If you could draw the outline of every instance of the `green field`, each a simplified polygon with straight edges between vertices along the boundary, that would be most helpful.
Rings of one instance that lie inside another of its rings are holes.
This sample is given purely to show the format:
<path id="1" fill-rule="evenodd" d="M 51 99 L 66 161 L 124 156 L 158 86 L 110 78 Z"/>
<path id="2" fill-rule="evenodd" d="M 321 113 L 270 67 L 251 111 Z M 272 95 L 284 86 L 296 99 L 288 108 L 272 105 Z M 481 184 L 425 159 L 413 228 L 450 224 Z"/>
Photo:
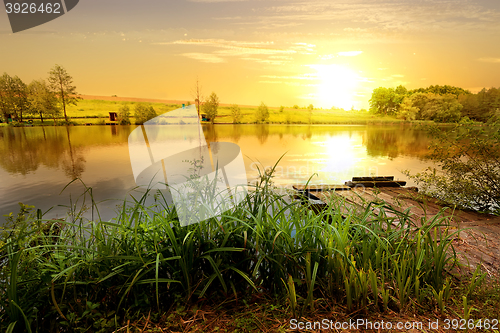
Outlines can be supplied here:
<path id="1" fill-rule="evenodd" d="M 347 111 L 340 109 L 316 109 L 311 112 L 311 119 L 308 109 L 285 108 L 281 113 L 277 107 L 269 107 L 270 116 L 269 123 L 274 123 L 285 124 L 289 123 L 298 124 L 347 124 L 388 123 L 403 122 L 395 117 L 375 115 L 365 111 Z M 117 112 L 122 105 L 128 105 L 133 116 L 134 105 L 140 102 L 92 100 L 80 100 L 76 106 L 72 105 L 67 107 L 67 114 L 75 123 L 96 123 L 109 122 L 109 112 Z M 220 106 L 218 110 L 218 115 L 215 120 L 215 123 L 233 123 L 229 106 Z M 240 123 L 256 123 L 255 116 L 257 106 L 253 107 L 241 107 L 242 118 Z M 181 107 L 181 104 L 145 103 L 152 106 L 156 111 L 158 115 Z"/>

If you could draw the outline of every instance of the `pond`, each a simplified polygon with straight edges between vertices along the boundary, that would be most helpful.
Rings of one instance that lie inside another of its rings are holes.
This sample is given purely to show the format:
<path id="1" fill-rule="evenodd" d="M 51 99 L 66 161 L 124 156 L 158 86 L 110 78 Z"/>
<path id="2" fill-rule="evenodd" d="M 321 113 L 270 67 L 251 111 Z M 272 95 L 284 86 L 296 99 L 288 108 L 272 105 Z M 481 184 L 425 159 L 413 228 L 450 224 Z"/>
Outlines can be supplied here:
<path id="1" fill-rule="evenodd" d="M 0 127 L 0 215 L 19 212 L 19 202 L 35 206 L 44 212 L 53 207 L 44 217 L 51 218 L 66 216 L 70 204 L 75 203 L 84 190 L 82 183 L 92 188 L 94 199 L 99 202 L 101 217 L 107 221 L 114 216 L 118 205 L 127 197 L 136 186 L 129 154 L 128 136 L 136 126 L 91 126 L 61 127 L 47 126 L 43 127 Z M 420 160 L 427 151 L 429 139 L 422 129 L 406 125 L 203 125 L 203 131 L 207 142 L 229 142 L 237 144 L 241 149 L 249 182 L 256 179 L 258 171 L 272 166 L 283 156 L 275 171 L 273 181 L 277 185 L 305 184 L 312 175 L 311 184 L 341 184 L 355 176 L 383 176 L 392 175 L 399 180 L 406 180 L 409 186 L 415 185 L 400 171 L 409 169 L 414 173 L 424 170 L 430 163 Z M 77 181 L 65 188 L 75 178 L 80 178 L 81 182 Z M 0 223 L 5 221 L 1 216 Z"/>

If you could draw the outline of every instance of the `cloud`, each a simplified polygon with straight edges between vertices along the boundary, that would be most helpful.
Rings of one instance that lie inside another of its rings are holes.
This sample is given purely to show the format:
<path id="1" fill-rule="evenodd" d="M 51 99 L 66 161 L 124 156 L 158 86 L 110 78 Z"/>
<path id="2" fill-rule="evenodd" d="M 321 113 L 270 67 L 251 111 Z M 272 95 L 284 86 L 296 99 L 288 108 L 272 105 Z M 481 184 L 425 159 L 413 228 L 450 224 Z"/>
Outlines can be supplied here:
<path id="1" fill-rule="evenodd" d="M 348 51 L 346 52 L 338 52 L 337 54 L 340 56 L 345 56 L 350 57 L 359 55 L 363 53 L 363 51 Z"/>
<path id="2" fill-rule="evenodd" d="M 174 44 L 181 45 L 201 45 L 225 49 L 221 51 L 217 51 L 217 54 L 231 56 L 248 55 L 263 54 L 267 55 L 284 54 L 290 54 L 297 53 L 297 51 L 288 49 L 281 49 L 273 48 L 275 42 L 255 42 L 233 41 L 221 39 L 190 39 L 188 40 L 180 40 L 164 43 L 154 43 L 158 45 Z"/>
<path id="3" fill-rule="evenodd" d="M 400 74 L 395 74 L 391 76 L 393 77 L 400 78 L 404 77 L 404 75 Z"/>
<path id="4" fill-rule="evenodd" d="M 314 76 L 310 74 L 303 74 L 305 75 L 297 76 L 285 76 L 267 75 L 261 75 L 261 77 L 266 78 L 278 79 L 293 80 L 317 80 L 317 77 Z"/>
<path id="5" fill-rule="evenodd" d="M 201 53 L 184 53 L 180 55 L 182 55 L 186 57 L 204 62 L 209 63 L 221 63 L 226 62 L 225 59 L 219 57 L 213 54 Z"/>
<path id="6" fill-rule="evenodd" d="M 262 23 L 269 22 L 312 22 L 329 21 L 338 24 L 346 23 L 350 26 L 342 30 L 347 34 L 365 34 L 369 32 L 365 26 L 369 25 L 369 31 L 380 31 L 385 34 L 402 34 L 409 31 L 419 32 L 424 31 L 448 31 L 485 30 L 500 31 L 500 12 L 497 7 L 481 2 L 465 0 L 418 1 L 402 0 L 378 2 L 378 1 L 335 2 L 327 0 L 311 0 L 291 3 L 285 2 L 279 5 L 268 7 L 265 13 L 272 13 L 261 17 Z M 361 27 L 356 27 L 358 23 Z"/>
<path id="7" fill-rule="evenodd" d="M 220 49 L 209 53 L 185 53 L 182 55 L 195 59 L 206 62 L 216 63 L 225 62 L 224 57 L 239 57 L 243 60 L 249 60 L 267 64 L 278 65 L 286 64 L 293 59 L 289 56 L 300 52 L 291 48 L 277 48 L 273 41 L 263 42 L 255 42 L 239 41 L 219 39 L 188 39 L 169 42 L 153 43 L 156 45 L 182 45 L 205 46 Z M 308 44 L 303 46 L 309 48 L 312 46 Z"/>
<path id="8" fill-rule="evenodd" d="M 478 61 L 492 63 L 500 63 L 500 58 L 494 58 L 490 57 L 488 58 L 479 58 Z"/>

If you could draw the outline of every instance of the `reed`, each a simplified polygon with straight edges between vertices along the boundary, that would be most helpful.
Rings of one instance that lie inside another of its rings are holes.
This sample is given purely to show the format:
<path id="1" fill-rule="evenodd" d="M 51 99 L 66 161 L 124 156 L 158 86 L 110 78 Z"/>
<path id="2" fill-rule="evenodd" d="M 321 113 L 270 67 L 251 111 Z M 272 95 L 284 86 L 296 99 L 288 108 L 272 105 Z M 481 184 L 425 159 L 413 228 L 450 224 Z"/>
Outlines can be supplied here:
<path id="1" fill-rule="evenodd" d="M 46 227 L 54 221 L 26 212 L 17 217 L 0 244 L 0 329 L 18 331 L 29 329 L 44 331 L 55 327 L 71 329 L 86 327 L 96 330 L 122 325 L 131 313 L 153 310 L 162 313 L 180 303 L 188 303 L 207 299 L 240 298 L 264 293 L 288 301 L 293 315 L 313 309 L 319 295 L 330 304 L 343 306 L 348 313 L 361 309 L 382 310 L 404 310 L 411 300 L 423 306 L 438 302 L 441 312 L 450 296 L 451 281 L 446 273 L 456 262 L 452 242 L 455 233 L 450 231 L 448 218 L 441 214 L 429 220 L 419 227 L 413 224 L 408 213 L 398 213 L 397 217 L 386 214 L 391 208 L 383 204 L 371 204 L 366 210 L 345 212 L 343 200 L 332 197 L 329 209 L 316 213 L 298 201 L 291 201 L 286 194 L 277 194 L 272 185 L 272 170 L 261 173 L 261 180 L 240 205 L 219 216 L 185 227 L 180 225 L 175 208 L 169 205 L 161 192 L 146 191 L 143 195 L 124 201 L 115 218 L 109 221 L 86 220 L 72 203 L 68 220 L 58 221 L 61 227 Z M 81 202 L 89 202 L 96 209 L 91 189 L 87 189 Z M 467 296 L 477 286 L 482 275 L 478 271 L 467 292 Z"/>

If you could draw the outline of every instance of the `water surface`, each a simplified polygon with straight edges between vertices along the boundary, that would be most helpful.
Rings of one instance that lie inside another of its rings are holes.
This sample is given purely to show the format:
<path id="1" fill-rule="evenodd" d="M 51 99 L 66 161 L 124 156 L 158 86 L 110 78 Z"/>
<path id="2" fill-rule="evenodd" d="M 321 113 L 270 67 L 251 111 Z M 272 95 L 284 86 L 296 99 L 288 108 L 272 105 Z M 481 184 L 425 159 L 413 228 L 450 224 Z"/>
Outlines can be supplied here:
<path id="1" fill-rule="evenodd" d="M 18 202 L 35 206 L 44 212 L 53 207 L 46 217 L 65 217 L 69 205 L 82 203 L 80 196 L 85 188 L 79 180 L 64 189 L 66 185 L 78 177 L 87 187 L 91 187 L 95 201 L 114 199 L 99 204 L 101 216 L 107 220 L 113 217 L 117 206 L 127 197 L 136 186 L 132 172 L 128 147 L 128 136 L 135 126 L 93 126 L 59 127 L 48 126 L 18 128 L 0 127 L 0 215 L 18 211 Z M 406 125 L 369 125 L 365 126 L 353 125 L 203 125 L 206 142 L 232 142 L 238 144 L 243 152 L 248 179 L 256 179 L 259 170 L 271 167 L 282 157 L 275 171 L 274 182 L 278 185 L 305 183 L 310 177 L 313 184 L 341 184 L 355 176 L 377 176 L 392 175 L 413 185 L 400 171 L 408 169 L 415 173 L 424 170 L 430 164 L 420 159 L 426 153 L 429 140 L 423 130 Z"/>

